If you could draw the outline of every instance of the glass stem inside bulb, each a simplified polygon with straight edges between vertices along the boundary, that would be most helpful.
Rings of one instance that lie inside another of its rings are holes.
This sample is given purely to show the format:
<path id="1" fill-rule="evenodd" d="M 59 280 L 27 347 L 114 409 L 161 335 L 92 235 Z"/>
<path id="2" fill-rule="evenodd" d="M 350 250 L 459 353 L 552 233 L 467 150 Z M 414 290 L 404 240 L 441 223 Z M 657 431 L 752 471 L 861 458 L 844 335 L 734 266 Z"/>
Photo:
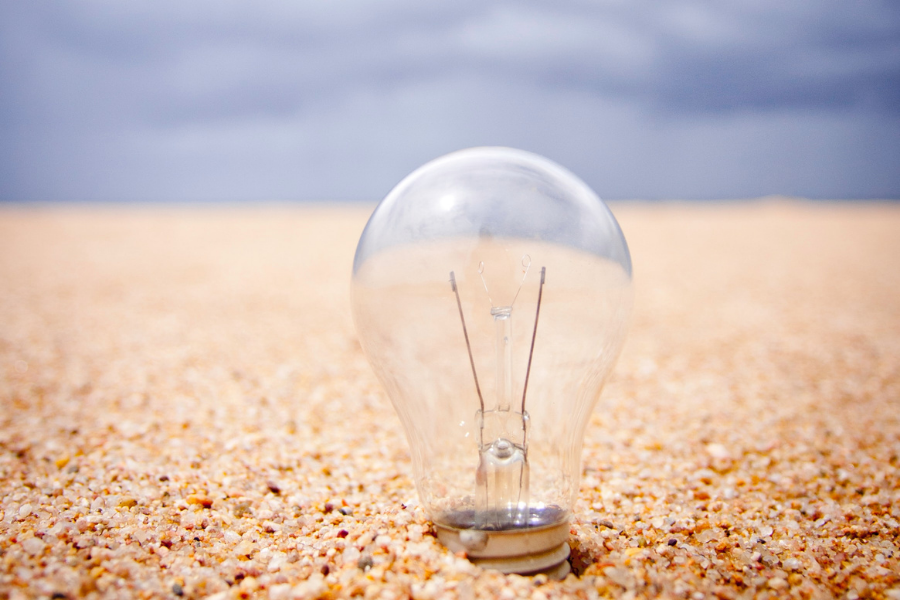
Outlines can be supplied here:
<path id="1" fill-rule="evenodd" d="M 487 529 L 509 529 L 523 526 L 527 520 L 528 512 L 529 469 L 527 459 L 527 413 L 511 410 L 513 390 L 512 361 L 512 306 L 492 308 L 491 313 L 494 318 L 496 335 L 497 387 L 496 406 L 494 410 L 480 411 L 481 441 L 477 481 L 479 489 L 479 527 Z"/>
<path id="2" fill-rule="evenodd" d="M 492 308 L 491 313 L 494 317 L 496 336 L 496 348 L 497 356 L 496 360 L 497 372 L 497 411 L 509 411 L 511 406 L 513 382 L 512 365 L 512 306 Z"/>
<path id="3" fill-rule="evenodd" d="M 523 446 L 505 438 L 497 438 L 482 447 L 477 475 L 477 481 L 479 489 L 479 504 L 477 514 L 477 527 L 484 529 L 509 529 L 523 526 L 527 520 L 528 514 L 527 507 L 528 501 L 529 471 L 525 450 Z M 511 416 L 510 412 L 484 414 L 485 418 Z M 512 414 L 521 417 L 517 412 Z"/>

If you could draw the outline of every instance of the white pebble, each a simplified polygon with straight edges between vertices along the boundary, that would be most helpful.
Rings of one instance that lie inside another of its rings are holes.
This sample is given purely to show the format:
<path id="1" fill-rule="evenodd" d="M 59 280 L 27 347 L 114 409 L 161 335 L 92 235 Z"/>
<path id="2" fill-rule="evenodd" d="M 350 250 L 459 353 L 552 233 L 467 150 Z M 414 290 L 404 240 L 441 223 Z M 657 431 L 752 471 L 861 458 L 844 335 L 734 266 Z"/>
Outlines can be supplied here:
<path id="1" fill-rule="evenodd" d="M 226 530 L 223 535 L 224 540 L 229 543 L 236 543 L 241 540 L 241 536 L 234 531 L 230 530 Z"/>
<path id="2" fill-rule="evenodd" d="M 283 566 L 287 561 L 287 555 L 282 552 L 276 552 L 271 559 L 268 564 L 267 568 L 268 572 L 273 573 L 280 571 Z"/>
<path id="3" fill-rule="evenodd" d="M 29 554 L 33 556 L 37 556 L 43 552 L 45 544 L 40 538 L 33 537 L 25 540 L 21 543 L 24 550 Z"/>
<path id="4" fill-rule="evenodd" d="M 797 570 L 801 568 L 801 563 L 799 559 L 793 558 L 788 558 L 782 562 L 785 569 L 792 570 Z"/>
<path id="5" fill-rule="evenodd" d="M 768 586 L 773 589 L 778 590 L 787 587 L 787 582 L 782 578 L 778 577 L 774 577 L 768 580 Z"/>
<path id="6" fill-rule="evenodd" d="M 343 551 L 342 555 L 343 563 L 346 564 L 355 564 L 359 559 L 362 553 L 356 548 L 351 546 Z"/>
<path id="7" fill-rule="evenodd" d="M 32 512 L 32 506 L 29 504 L 24 504 L 19 508 L 18 513 L 18 519 L 24 519 L 28 517 Z"/>
<path id="8" fill-rule="evenodd" d="M 293 596 L 293 587 L 289 584 L 278 584 L 269 588 L 269 600 L 290 600 Z"/>
<path id="9" fill-rule="evenodd" d="M 293 592 L 293 597 L 302 600 L 316 598 L 320 597 L 328 589 L 321 574 L 316 573 L 309 579 L 301 583 L 294 587 Z"/>
<path id="10" fill-rule="evenodd" d="M 140 529 L 131 534 L 132 538 L 142 544 L 146 542 L 150 538 L 150 533 L 146 530 Z"/>
<path id="11" fill-rule="evenodd" d="M 414 600 L 432 600 L 438 597 L 441 591 L 438 581 L 432 579 L 424 583 L 418 582 L 412 583 L 412 596 Z"/>
<path id="12" fill-rule="evenodd" d="M 725 460 L 731 458 L 731 454 L 724 445 L 717 443 L 711 443 L 706 445 L 706 451 L 712 458 Z"/>
<path id="13" fill-rule="evenodd" d="M 254 549 L 253 545 L 249 540 L 245 540 L 236 546 L 234 550 L 234 554 L 238 556 L 248 556 L 252 554 Z"/>
<path id="14" fill-rule="evenodd" d="M 417 524 L 415 524 L 408 527 L 407 533 L 409 541 L 414 543 L 422 541 L 423 537 L 423 530 L 421 526 Z"/>

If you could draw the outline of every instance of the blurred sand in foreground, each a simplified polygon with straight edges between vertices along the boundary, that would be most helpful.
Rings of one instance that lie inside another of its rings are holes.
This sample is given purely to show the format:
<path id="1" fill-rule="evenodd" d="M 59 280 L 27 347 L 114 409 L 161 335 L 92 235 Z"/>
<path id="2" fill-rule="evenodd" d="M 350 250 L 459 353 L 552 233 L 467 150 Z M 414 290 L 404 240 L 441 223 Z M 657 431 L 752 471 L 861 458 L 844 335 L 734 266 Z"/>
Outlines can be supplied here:
<path id="1" fill-rule="evenodd" d="M 539 598 L 604 595 L 759 597 L 900 597 L 900 204 L 758 202 L 729 204 L 614 204 L 634 261 L 636 305 L 628 341 L 587 430 L 581 494 L 571 535 L 573 575 L 561 583 L 483 571 L 437 545 L 410 479 L 411 465 L 399 422 L 361 353 L 349 314 L 349 278 L 355 244 L 373 206 L 209 207 L 0 207 L 0 597 L 250 597 L 495 597 L 506 587 L 515 595 Z"/>

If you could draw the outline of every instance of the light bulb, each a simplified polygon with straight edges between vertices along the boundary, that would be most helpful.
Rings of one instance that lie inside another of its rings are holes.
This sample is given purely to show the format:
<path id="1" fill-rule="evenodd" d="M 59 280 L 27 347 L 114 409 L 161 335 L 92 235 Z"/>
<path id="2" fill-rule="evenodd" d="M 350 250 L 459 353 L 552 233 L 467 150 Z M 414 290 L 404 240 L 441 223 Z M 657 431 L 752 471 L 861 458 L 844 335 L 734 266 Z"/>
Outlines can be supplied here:
<path id="1" fill-rule="evenodd" d="M 416 488 L 441 542 L 453 551 L 464 551 L 474 563 L 506 572 L 566 575 L 569 526 L 579 486 L 584 431 L 601 389 L 623 343 L 632 297 L 631 260 L 625 239 L 609 208 L 575 175 L 541 156 L 508 148 L 475 148 L 449 154 L 420 167 L 397 185 L 375 209 L 359 241 L 353 266 L 352 309 L 362 347 L 401 419 L 410 447 Z"/>

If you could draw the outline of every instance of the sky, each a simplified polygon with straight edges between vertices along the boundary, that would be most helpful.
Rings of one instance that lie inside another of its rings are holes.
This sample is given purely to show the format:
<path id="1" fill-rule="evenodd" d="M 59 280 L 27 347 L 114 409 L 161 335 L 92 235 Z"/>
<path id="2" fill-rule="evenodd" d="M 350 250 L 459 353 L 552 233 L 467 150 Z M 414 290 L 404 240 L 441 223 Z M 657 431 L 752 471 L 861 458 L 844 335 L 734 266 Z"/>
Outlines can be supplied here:
<path id="1" fill-rule="evenodd" d="M 604 199 L 724 199 L 782 195 L 815 198 L 900 198 L 900 4 L 894 0 L 691 0 L 479 1 L 342 0 L 251 3 L 233 0 L 33 2 L 0 0 L 0 201 L 227 201 L 378 200 L 415 167 L 450 151 L 481 145 L 512 146 L 544 155 L 579 175 Z"/>

